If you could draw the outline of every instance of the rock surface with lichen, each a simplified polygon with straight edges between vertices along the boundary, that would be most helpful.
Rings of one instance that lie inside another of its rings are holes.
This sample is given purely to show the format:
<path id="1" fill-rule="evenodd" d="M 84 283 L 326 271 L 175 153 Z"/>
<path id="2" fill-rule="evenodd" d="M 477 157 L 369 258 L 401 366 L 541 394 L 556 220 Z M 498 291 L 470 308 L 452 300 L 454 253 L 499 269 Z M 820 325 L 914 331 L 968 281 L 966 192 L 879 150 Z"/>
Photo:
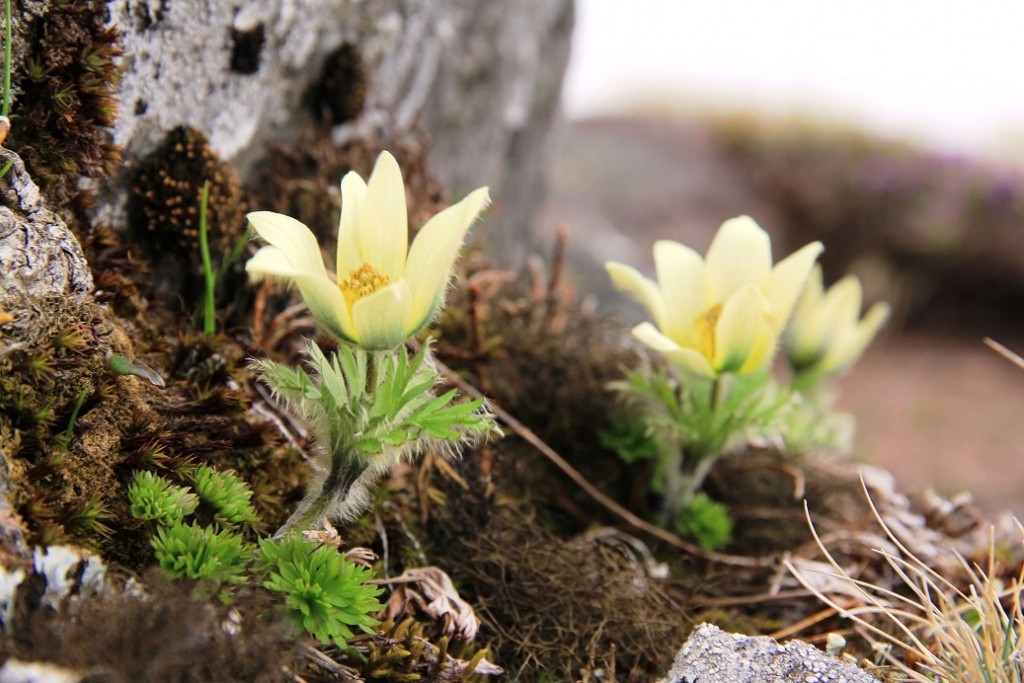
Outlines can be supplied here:
<path id="1" fill-rule="evenodd" d="M 158 146 L 168 131 L 184 125 L 203 131 L 219 155 L 244 173 L 274 145 L 294 141 L 302 128 L 325 126 L 336 145 L 352 139 L 399 141 L 412 137 L 432 146 L 431 165 L 455 196 L 488 182 L 503 211 L 492 222 L 490 238 L 513 259 L 526 253 L 523 242 L 540 199 L 545 142 L 556 112 L 568 50 L 573 10 L 570 0 L 530 0 L 514 3 L 477 3 L 464 0 L 434 0 L 409 4 L 386 0 L 258 0 L 240 6 L 211 0 L 141 1 L 109 3 L 110 24 L 121 32 L 124 71 L 120 91 L 123 109 L 113 128 L 114 142 L 125 149 L 124 163 L 115 179 L 100 195 L 99 217 L 116 226 L 124 225 L 125 188 L 138 162 Z"/>
<path id="2" fill-rule="evenodd" d="M 0 207 L 0 300 L 12 296 L 23 298 L 47 295 L 83 294 L 90 291 L 93 286 L 92 277 L 80 244 L 61 218 L 47 208 L 36 184 L 26 171 L 24 164 L 18 155 L 0 147 L 0 164 L 10 164 L 2 192 L 3 203 Z"/>
<path id="3" fill-rule="evenodd" d="M 834 658 L 801 641 L 791 641 L 783 645 L 768 637 L 750 637 L 727 633 L 713 625 L 705 623 L 696 627 L 677 655 L 672 668 L 663 683 L 878 683 L 876 678 L 853 665 Z"/>

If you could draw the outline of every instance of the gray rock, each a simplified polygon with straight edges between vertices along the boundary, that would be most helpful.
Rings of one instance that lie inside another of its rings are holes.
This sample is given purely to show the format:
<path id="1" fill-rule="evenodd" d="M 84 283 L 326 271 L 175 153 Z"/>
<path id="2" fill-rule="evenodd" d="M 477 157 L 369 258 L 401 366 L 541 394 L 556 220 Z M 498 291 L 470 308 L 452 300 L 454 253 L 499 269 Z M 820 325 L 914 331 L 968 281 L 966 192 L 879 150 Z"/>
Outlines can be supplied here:
<path id="1" fill-rule="evenodd" d="M 327 57 L 345 44 L 353 47 L 361 58 L 366 78 L 365 105 L 358 119 L 342 123 L 332 132 L 336 142 L 357 137 L 388 139 L 425 135 L 433 140 L 432 168 L 456 195 L 488 183 L 501 210 L 492 230 L 502 245 L 518 250 L 539 204 L 546 138 L 557 109 L 572 24 L 572 0 L 530 0 L 480 3 L 469 0 L 252 0 L 241 4 L 214 0 L 115 0 L 109 4 L 110 22 L 123 32 L 122 113 L 114 129 L 114 141 L 126 150 L 120 177 L 102 187 L 99 217 L 116 227 L 124 226 L 124 188 L 138 162 L 174 127 L 187 124 L 204 132 L 220 156 L 245 171 L 264 154 L 268 143 L 295 139 L 298 130 L 312 122 L 304 96 L 321 75 Z"/>
<path id="2" fill-rule="evenodd" d="M 78 241 L 60 218 L 46 208 L 38 187 L 27 172 L 19 156 L 10 150 L 0 147 L 0 167 L 11 164 L 2 182 L 2 205 L 0 209 L 0 300 L 13 295 L 25 298 L 54 294 L 86 293 L 92 290 L 93 283 L 86 259 Z"/>
<path id="3" fill-rule="evenodd" d="M 552 132 L 559 119 L 562 82 L 569 55 L 574 16 L 572 0 L 519 0 L 513 3 L 490 2 L 470 3 L 474 10 L 456 49 L 448 52 L 435 80 L 433 95 L 423 112 L 423 125 L 436 141 L 430 162 L 442 181 L 457 194 L 488 184 L 498 209 L 487 221 L 492 254 L 501 262 L 518 266 L 535 242 L 533 233 L 546 192 Z"/>
<path id="4" fill-rule="evenodd" d="M 838 660 L 801 641 L 791 641 L 783 645 L 768 637 L 750 637 L 724 632 L 715 626 L 707 623 L 697 626 L 676 656 L 673 667 L 662 683 L 878 683 L 877 679 L 854 665 Z"/>

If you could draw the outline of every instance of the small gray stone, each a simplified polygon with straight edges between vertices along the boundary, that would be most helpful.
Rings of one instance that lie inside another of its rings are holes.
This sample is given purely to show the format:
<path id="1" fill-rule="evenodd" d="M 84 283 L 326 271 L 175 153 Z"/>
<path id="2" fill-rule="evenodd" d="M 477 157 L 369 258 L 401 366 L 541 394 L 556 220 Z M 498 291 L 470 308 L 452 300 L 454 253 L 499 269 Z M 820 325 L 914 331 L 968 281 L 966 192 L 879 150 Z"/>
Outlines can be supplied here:
<path id="1" fill-rule="evenodd" d="M 713 625 L 705 623 L 696 627 L 676 656 L 673 667 L 662 683 L 878 683 L 877 679 L 854 665 L 836 659 L 803 642 L 794 640 L 783 645 L 768 636 L 751 637 L 727 633 Z"/>

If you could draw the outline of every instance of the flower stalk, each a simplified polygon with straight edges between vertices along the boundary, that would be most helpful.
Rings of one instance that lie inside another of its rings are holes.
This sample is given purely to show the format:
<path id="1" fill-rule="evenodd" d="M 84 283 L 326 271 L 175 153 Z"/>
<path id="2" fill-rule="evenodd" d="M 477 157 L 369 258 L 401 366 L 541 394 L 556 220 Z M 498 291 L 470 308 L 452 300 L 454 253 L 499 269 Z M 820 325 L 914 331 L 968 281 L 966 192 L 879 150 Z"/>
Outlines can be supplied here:
<path id="1" fill-rule="evenodd" d="M 360 467 L 355 452 L 339 450 L 330 455 L 330 471 L 320 486 L 318 491 L 312 488 L 296 510 L 273 536 L 275 540 L 282 539 L 293 531 L 310 529 L 323 526 L 325 521 L 332 517 L 344 519 L 354 517 L 357 512 L 357 499 L 350 495 L 353 485 L 365 471 L 366 467 Z"/>

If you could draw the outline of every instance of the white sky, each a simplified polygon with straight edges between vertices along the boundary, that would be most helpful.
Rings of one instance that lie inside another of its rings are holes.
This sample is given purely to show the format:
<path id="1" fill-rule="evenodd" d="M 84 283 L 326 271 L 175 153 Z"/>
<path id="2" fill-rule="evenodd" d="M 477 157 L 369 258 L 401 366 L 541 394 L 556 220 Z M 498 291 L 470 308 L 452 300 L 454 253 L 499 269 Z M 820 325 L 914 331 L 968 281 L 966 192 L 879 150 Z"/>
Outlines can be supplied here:
<path id="1" fill-rule="evenodd" d="M 1017 153 L 1024 160 L 1024 0 L 578 0 L 576 34 L 564 97 L 566 112 L 572 119 L 624 109 L 637 102 L 688 109 L 715 106 L 754 108 L 779 113 L 816 113 L 890 134 L 907 136 L 949 151 L 982 151 L 1006 157 Z"/>

